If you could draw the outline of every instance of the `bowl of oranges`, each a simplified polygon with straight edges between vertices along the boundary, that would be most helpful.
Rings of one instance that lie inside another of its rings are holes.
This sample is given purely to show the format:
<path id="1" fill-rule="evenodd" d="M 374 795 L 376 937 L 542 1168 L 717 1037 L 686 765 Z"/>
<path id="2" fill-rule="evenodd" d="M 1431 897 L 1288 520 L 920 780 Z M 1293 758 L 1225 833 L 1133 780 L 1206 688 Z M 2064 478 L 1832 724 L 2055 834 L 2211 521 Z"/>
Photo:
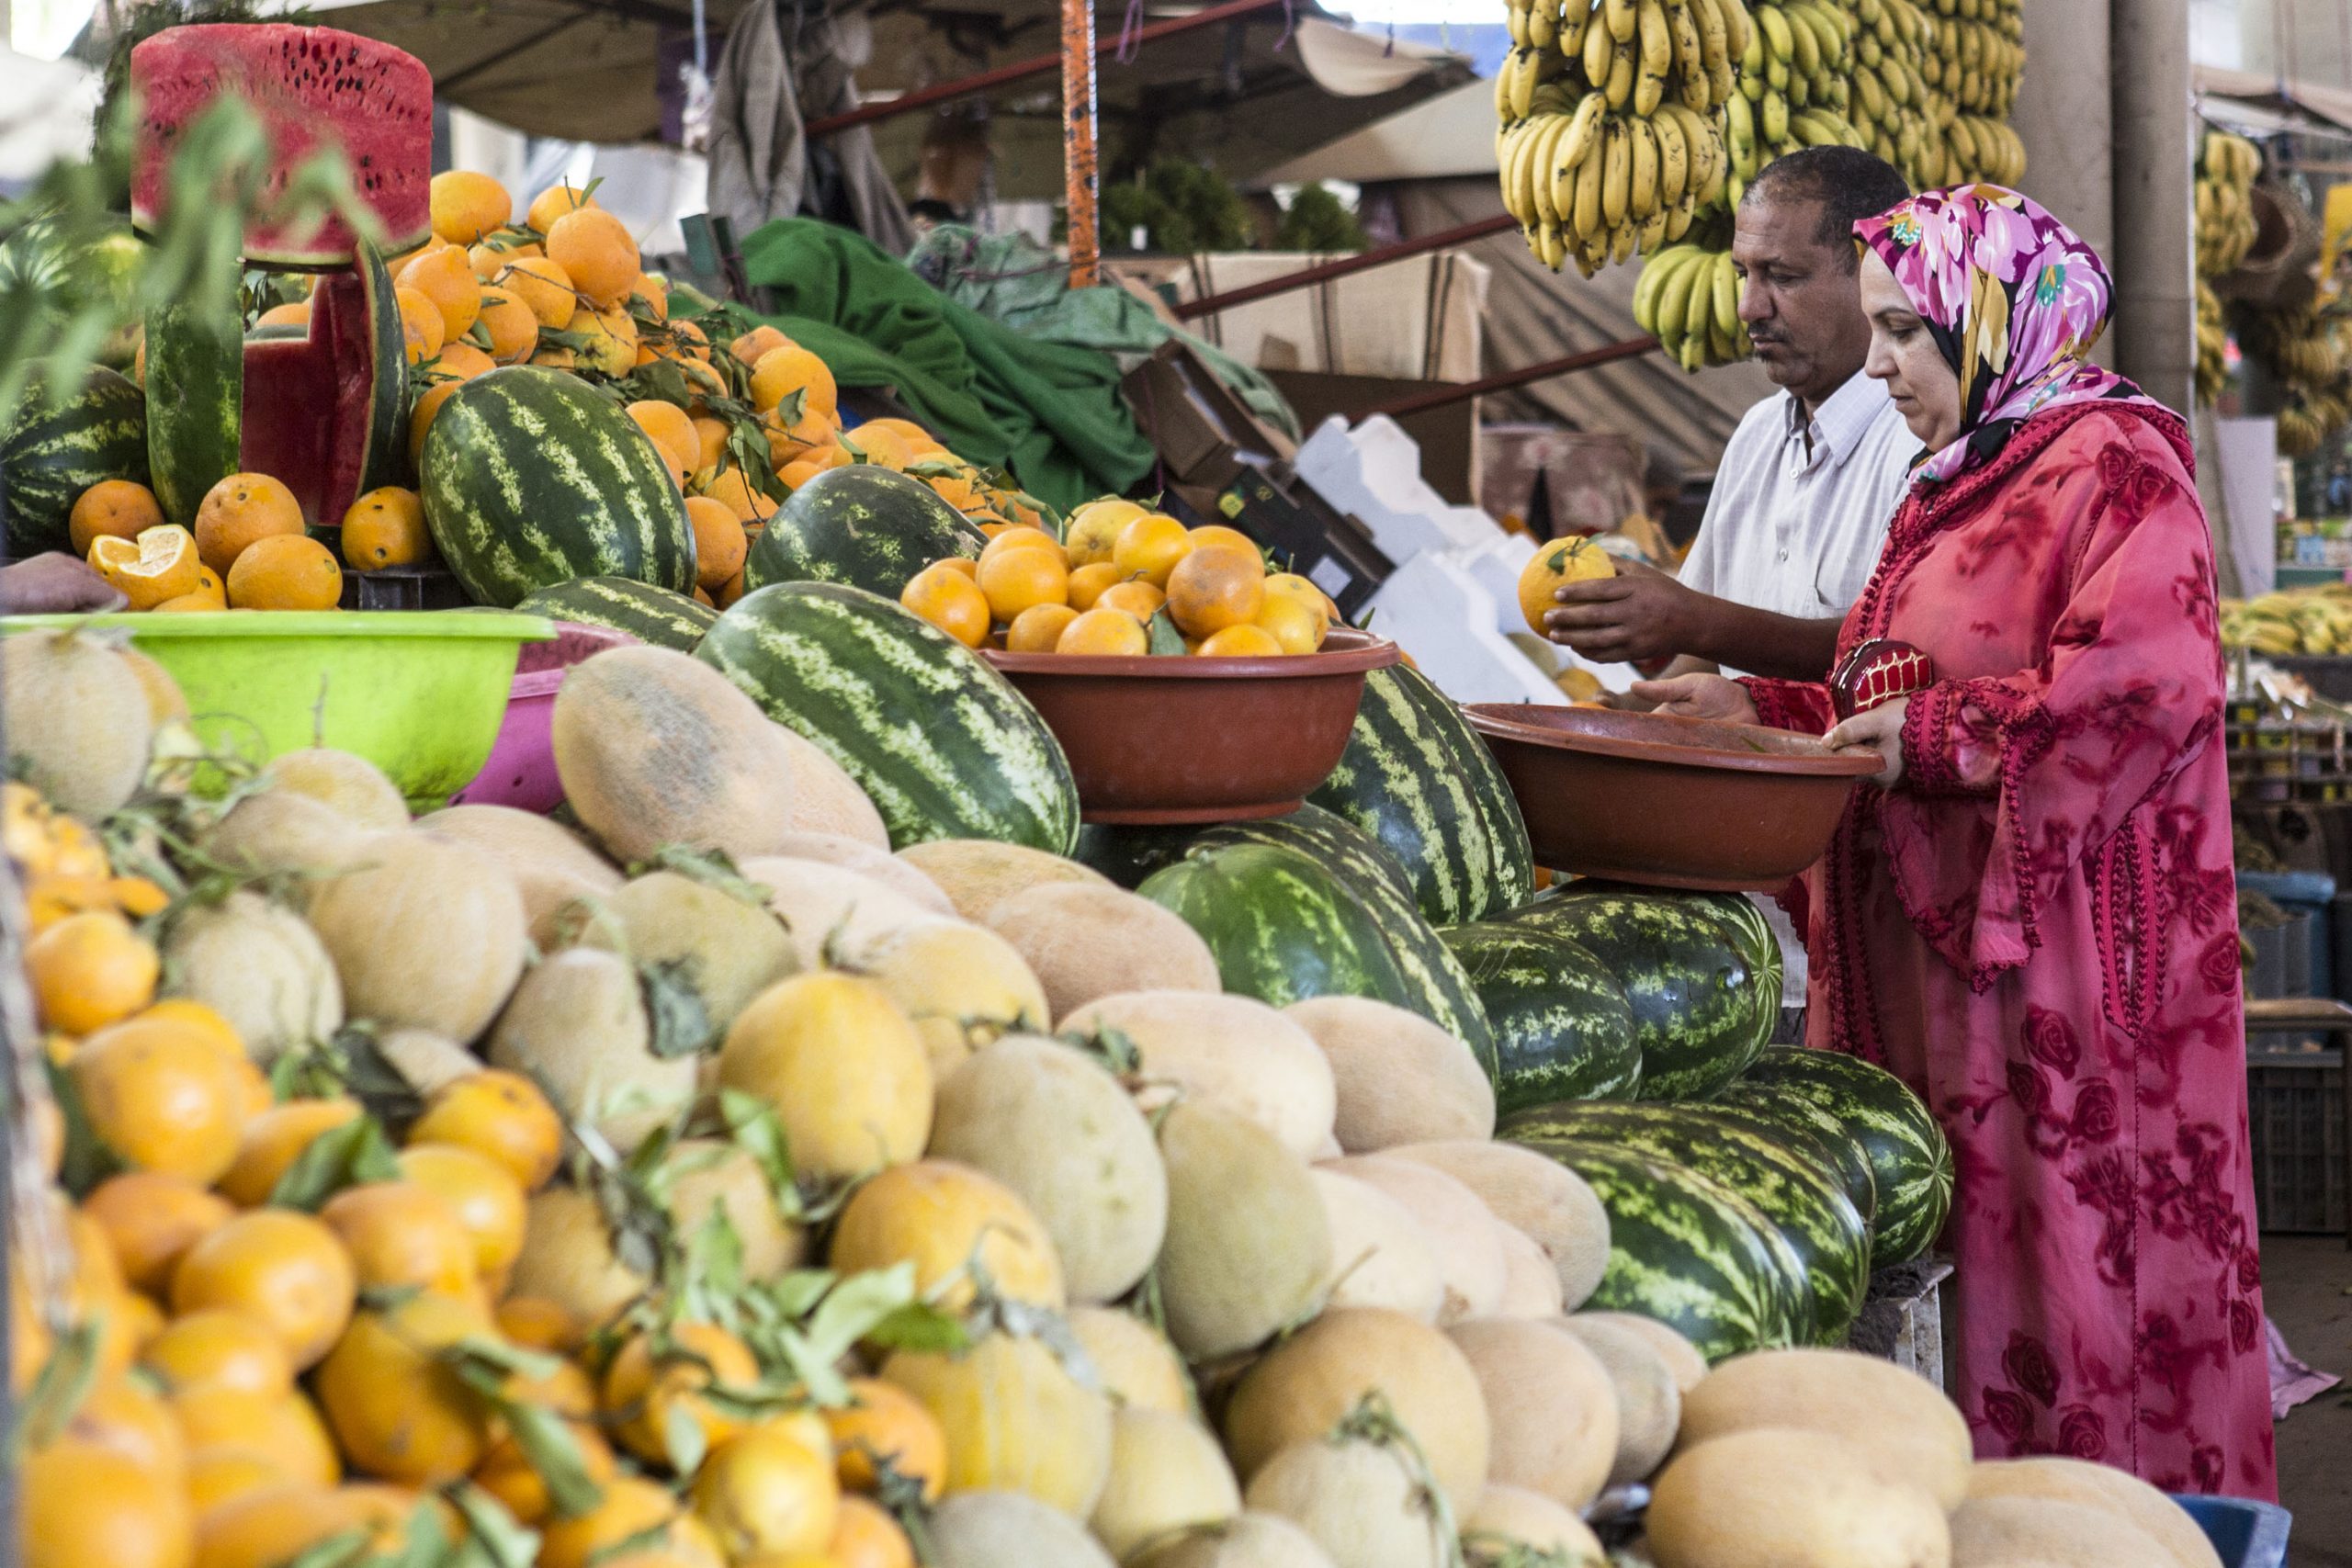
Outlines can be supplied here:
<path id="1" fill-rule="evenodd" d="M 1111 823 L 1197 823 L 1277 816 L 1294 809 L 1329 776 L 1345 750 L 1367 672 L 1398 661 L 1394 644 L 1340 624 L 1337 607 L 1306 578 L 1270 570 L 1258 545 L 1238 530 L 1216 525 L 1193 528 L 1133 502 L 1102 500 L 1077 510 L 1061 539 L 1040 528 L 1000 528 L 977 558 L 933 561 L 908 582 L 900 603 L 977 650 L 1037 708 L 1068 755 L 1086 820 Z"/>

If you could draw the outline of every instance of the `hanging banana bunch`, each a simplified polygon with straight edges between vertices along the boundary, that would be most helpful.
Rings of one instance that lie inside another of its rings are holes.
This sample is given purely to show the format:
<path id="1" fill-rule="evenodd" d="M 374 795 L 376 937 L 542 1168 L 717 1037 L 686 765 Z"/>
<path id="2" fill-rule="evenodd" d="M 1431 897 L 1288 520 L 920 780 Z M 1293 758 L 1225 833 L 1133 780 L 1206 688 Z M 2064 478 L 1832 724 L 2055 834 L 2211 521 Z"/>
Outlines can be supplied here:
<path id="1" fill-rule="evenodd" d="M 2196 326 L 2197 357 L 2194 374 L 2195 394 L 2199 402 L 2210 406 L 2218 402 L 2228 384 L 2227 332 L 2222 302 L 2201 276 L 2196 279 Z"/>
<path id="2" fill-rule="evenodd" d="M 1739 279 L 1728 252 L 1689 243 L 1670 246 L 1647 259 L 1635 286 L 1632 310 L 1638 324 L 1658 339 L 1662 349 L 1687 371 L 1743 359 L 1753 351 L 1746 325 L 1737 315 Z"/>
<path id="3" fill-rule="evenodd" d="M 2197 269 L 2200 277 L 2218 278 L 2238 268 L 2255 243 L 2258 227 L 2252 207 L 2252 188 L 2260 172 L 2263 156 L 2253 142 L 2229 132 L 2209 127 L 2201 139 L 2194 187 Z"/>
<path id="4" fill-rule="evenodd" d="M 1739 62 L 1737 98 L 1726 106 L 1733 160 L 1730 197 L 1735 206 L 1747 183 L 1774 159 L 1798 147 L 1839 144 L 1866 148 L 1869 141 L 1848 117 L 1853 89 L 1849 81 L 1850 43 L 1858 25 L 1856 16 L 1824 0 L 1760 0 L 1754 9 L 1756 29 Z"/>
<path id="5" fill-rule="evenodd" d="M 1953 166 L 1946 169 L 1946 183 L 1974 179 L 2014 186 L 2024 175 L 2026 160 L 2022 142 L 2006 122 L 2014 106 L 2025 60 L 2020 0 L 1933 0 L 1936 21 L 1921 67 L 1923 78 L 1950 109 L 1943 129 Z"/>
<path id="6" fill-rule="evenodd" d="M 2287 393 L 2277 419 L 2278 450 L 2291 457 L 2310 455 L 2352 423 L 2352 359 L 2340 334 L 2352 326 L 2352 319 L 2334 312 L 2321 314 L 2307 305 L 2287 310 L 2252 310 L 2242 312 L 2240 341 L 2245 352 L 2267 366 Z"/>
<path id="7" fill-rule="evenodd" d="M 1944 129 L 1954 114 L 1949 103 L 1927 83 L 1924 72 L 1937 22 L 1928 6 L 1911 0 L 1853 0 L 1850 7 L 1857 25 L 1852 37 L 1851 91 L 1848 116 L 1874 154 L 1898 168 L 1916 190 L 1944 185 L 1953 175 Z"/>

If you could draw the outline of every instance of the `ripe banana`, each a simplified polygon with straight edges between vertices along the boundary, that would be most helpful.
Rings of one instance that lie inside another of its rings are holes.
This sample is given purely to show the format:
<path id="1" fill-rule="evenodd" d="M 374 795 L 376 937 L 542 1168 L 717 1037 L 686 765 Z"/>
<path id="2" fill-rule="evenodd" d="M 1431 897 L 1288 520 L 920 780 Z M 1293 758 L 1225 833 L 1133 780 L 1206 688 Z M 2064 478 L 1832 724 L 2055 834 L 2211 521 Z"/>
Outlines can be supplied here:
<path id="1" fill-rule="evenodd" d="M 1601 11 L 1607 30 L 1614 42 L 1623 43 L 1634 41 L 1638 31 L 1638 7 L 1635 0 L 1601 0 Z"/>
<path id="2" fill-rule="evenodd" d="M 1649 129 L 1656 141 L 1658 163 L 1657 175 L 1659 202 L 1662 207 L 1671 207 L 1679 202 L 1686 188 L 1690 168 L 1690 145 L 1679 116 L 1662 112 L 1650 122 Z"/>
<path id="3" fill-rule="evenodd" d="M 1754 14 L 1765 41 L 1769 61 L 1777 61 L 1784 66 L 1792 59 L 1795 45 L 1788 21 L 1777 6 L 1770 3 L 1759 6 Z"/>
<path id="4" fill-rule="evenodd" d="M 1526 171 L 1527 200 L 1541 223 L 1556 225 L 1562 217 L 1555 204 L 1551 175 L 1555 150 L 1572 124 L 1570 117 L 1555 114 L 1536 118 Z"/>
<path id="5" fill-rule="evenodd" d="M 1659 152 L 1651 118 L 1635 118 L 1628 123 L 1631 156 L 1628 215 L 1637 221 L 1645 221 L 1658 209 L 1660 203 Z"/>
<path id="6" fill-rule="evenodd" d="M 1658 0 L 1640 0 L 1637 14 L 1637 35 L 1641 71 L 1662 78 L 1672 64 L 1672 37 L 1664 5 Z"/>
<path id="7" fill-rule="evenodd" d="M 1622 119 L 1612 117 L 1606 124 L 1603 142 L 1606 171 L 1601 195 L 1602 214 L 1607 224 L 1612 229 L 1625 220 L 1629 210 L 1632 153 L 1629 130 Z"/>

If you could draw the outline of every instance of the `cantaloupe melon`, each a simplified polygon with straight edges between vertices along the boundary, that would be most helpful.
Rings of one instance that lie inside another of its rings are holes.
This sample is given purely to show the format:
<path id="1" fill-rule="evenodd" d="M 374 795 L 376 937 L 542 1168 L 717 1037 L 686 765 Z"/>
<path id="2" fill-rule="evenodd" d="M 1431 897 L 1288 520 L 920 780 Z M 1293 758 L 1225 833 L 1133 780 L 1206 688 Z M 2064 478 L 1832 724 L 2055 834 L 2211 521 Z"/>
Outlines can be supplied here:
<path id="1" fill-rule="evenodd" d="M 622 886 L 624 875 L 576 833 L 550 818 L 506 806 L 469 804 L 446 808 L 419 818 L 416 826 L 482 850 L 507 870 L 522 897 L 532 940 L 544 952 L 562 944 L 560 919 L 570 906 L 608 895 Z"/>
<path id="2" fill-rule="evenodd" d="M 1506 1264 L 1506 1287 L 1495 1311 L 1498 1316 L 1539 1320 L 1559 1317 L 1564 1309 L 1564 1296 L 1560 1279 L 1546 1252 L 1524 1233 L 1498 1220 L 1497 1228 Z"/>
<path id="3" fill-rule="evenodd" d="M 619 1261 L 604 1215 L 593 1196 L 571 1188 L 550 1187 L 532 1195 L 528 1201 L 524 1245 L 514 1265 L 509 1288 L 512 1295 L 546 1299 L 563 1308 L 576 1322 L 592 1326 L 606 1322 L 634 1301 L 649 1285 L 648 1280 Z"/>
<path id="4" fill-rule="evenodd" d="M 1606 1482 L 1611 1487 L 1644 1480 L 1663 1461 L 1673 1447 L 1680 1418 L 1680 1393 L 1666 1357 L 1651 1340 L 1620 1323 L 1604 1320 L 1602 1314 L 1557 1320 L 1552 1326 L 1574 1336 L 1603 1368 L 1614 1391 L 1618 1416 L 1617 1449 Z"/>
<path id="5" fill-rule="evenodd" d="M 1058 1309 L 1066 1301 L 1061 1266 L 1044 1227 L 1014 1191 L 979 1170 L 951 1160 L 930 1158 L 886 1169 L 857 1187 L 835 1224 L 829 1261 L 835 1273 L 846 1276 L 911 1261 L 917 1292 L 952 1313 L 970 1305 L 983 1277 L 994 1293 L 1006 1300 Z"/>
<path id="6" fill-rule="evenodd" d="M 715 1139 L 684 1138 L 674 1145 L 664 1161 L 668 1189 L 665 1203 L 683 1242 L 691 1245 L 720 1213 L 739 1249 L 741 1278 L 762 1282 L 804 1261 L 808 1247 L 806 1228 L 781 1212 L 766 1174 L 750 1152 L 737 1145 Z"/>
<path id="7" fill-rule="evenodd" d="M 1301 1315 L 1312 1303 L 1330 1267 L 1330 1236 L 1319 1195 L 1306 1166 L 1259 1124 L 1210 1105 L 1187 1100 L 1177 1102 L 1160 1122 L 1159 1144 L 1169 1179 L 1169 1221 L 1158 1267 L 1170 1339 L 1191 1359 L 1201 1360 L 1250 1348 Z"/>
<path id="8" fill-rule="evenodd" d="M 720 1086 L 752 1095 L 774 1110 L 786 1132 L 797 1174 L 820 1181 L 845 1180 L 918 1157 L 931 1130 L 933 1085 L 922 1038 L 879 985 L 833 971 L 797 975 L 766 989 L 738 1015 L 719 1052 L 718 1079 Z"/>
<path id="9" fill-rule="evenodd" d="M 1185 1532 L 1182 1536 L 1136 1556 L 1133 1568 L 1336 1568 L 1330 1559 L 1314 1539 L 1291 1521 L 1274 1515 L 1245 1512 L 1229 1520 Z"/>
<path id="10" fill-rule="evenodd" d="M 1329 1064 L 1306 1031 L 1276 1010 L 1249 998 L 1185 991 L 1131 991 L 1096 1000 L 1058 1021 L 1057 1032 L 1087 1035 L 1115 1029 L 1139 1052 L 1147 1110 L 1177 1094 L 1193 1102 L 1218 1106 L 1259 1123 L 1301 1157 L 1310 1156 L 1330 1131 L 1334 1091 Z"/>
<path id="11" fill-rule="evenodd" d="M 1114 1308 L 1081 1305 L 1071 1308 L 1068 1315 L 1071 1331 L 1091 1364 L 1097 1382 L 1117 1407 L 1158 1410 L 1180 1416 L 1192 1414 L 1193 1404 L 1189 1378 L 1172 1346 L 1157 1329 L 1131 1313 Z"/>
<path id="12" fill-rule="evenodd" d="M 947 1446 L 945 1486 L 949 1494 L 991 1490 L 1020 1491 L 1075 1518 L 1088 1517 L 1104 1488 L 1111 1461 L 1112 1408 L 1105 1396 L 1078 1382 L 1042 1340 L 999 1331 L 986 1335 L 962 1352 L 898 1351 L 886 1360 L 880 1375 L 912 1394 L 940 1423 Z"/>
<path id="13" fill-rule="evenodd" d="M 696 1065 L 693 1056 L 656 1056 L 637 971 L 618 954 L 596 949 L 572 949 L 548 958 L 527 971 L 491 1032 L 486 1053 L 490 1064 L 535 1078 L 567 1118 L 593 1124 L 625 1153 L 683 1111 L 695 1095 Z"/>
<path id="14" fill-rule="evenodd" d="M 2156 1540 L 2110 1509 L 2047 1498 L 2011 1495 L 1968 1499 L 1951 1515 L 1951 1568 L 2162 1568 L 2171 1555 Z"/>
<path id="15" fill-rule="evenodd" d="M 1112 1461 L 1107 1483 L 1091 1516 L 1090 1529 L 1116 1557 L 1125 1558 L 1141 1546 L 1187 1528 L 1228 1519 L 1240 1513 L 1239 1489 L 1230 1467 L 1211 1433 L 1189 1417 L 1158 1411 L 1123 1407 L 1114 1414 Z"/>
<path id="16" fill-rule="evenodd" d="M 1434 1247 L 1444 1289 L 1436 1321 L 1442 1325 L 1496 1313 L 1507 1281 L 1507 1266 L 1497 1220 L 1472 1190 L 1431 1166 L 1382 1156 L 1355 1156 L 1330 1162 L 1321 1168 L 1358 1179 L 1387 1194 L 1412 1213 Z"/>
<path id="17" fill-rule="evenodd" d="M 376 1042 L 377 1052 L 418 1096 L 428 1096 L 449 1082 L 482 1070 L 483 1061 L 460 1044 L 433 1032 L 416 1029 L 401 1029 L 386 1032 Z"/>
<path id="18" fill-rule="evenodd" d="M 154 727 L 147 694 L 133 669 L 101 641 L 72 631 L 22 633 L 0 642 L 0 709 L 7 722 L 6 746 L 12 774 L 23 778 L 53 806 L 92 820 L 122 807 L 133 795 L 146 770 Z"/>
<path id="19" fill-rule="evenodd" d="M 833 836 L 854 840 L 888 853 L 888 833 L 879 812 L 854 779 L 820 749 L 786 727 L 774 727 L 786 760 L 790 789 L 789 828 L 793 833 Z M 791 852 L 779 845 L 775 853 Z"/>
<path id="20" fill-rule="evenodd" d="M 1329 1307 L 1384 1307 L 1433 1325 L 1445 1292 L 1435 1247 L 1411 1211 L 1380 1190 L 1331 1170 L 1317 1168 L 1312 1171 L 1332 1235 L 1332 1278 L 1326 1286 Z"/>
<path id="21" fill-rule="evenodd" d="M 2037 1498 L 2098 1509 L 2112 1514 L 2155 1540 L 2178 1568 L 2221 1568 L 2221 1558 L 2211 1540 L 2185 1509 L 2165 1494 L 2130 1472 L 2109 1466 L 2064 1457 L 2035 1457 L 2007 1461 L 1976 1462 L 1969 1473 L 1968 1504 L 1995 1497 Z"/>
<path id="22" fill-rule="evenodd" d="M 371 762 L 353 753 L 329 748 L 311 748 L 283 753 L 265 764 L 264 774 L 278 787 L 315 799 L 362 829 L 380 831 L 397 830 L 411 825 L 405 799 L 386 775 Z"/>
<path id="23" fill-rule="evenodd" d="M 1043 990 L 1017 952 L 997 934 L 958 919 L 933 918 L 904 925 L 865 945 L 849 949 L 848 965 L 882 987 L 920 1032 L 935 1076 L 943 1077 L 975 1051 L 1011 1032 L 1044 1032 L 1049 1022 Z"/>
<path id="24" fill-rule="evenodd" d="M 1507 1557 L 1514 1546 L 1537 1553 L 1552 1553 L 1578 1568 L 1608 1561 L 1600 1542 L 1579 1517 L 1551 1497 L 1522 1488 L 1491 1483 L 1470 1507 L 1459 1515 L 1460 1534 L 1474 1563 Z"/>
<path id="25" fill-rule="evenodd" d="M 1708 1375 L 1709 1368 L 1704 1357 L 1688 1338 L 1668 1325 L 1634 1314 L 1601 1311 L 1574 1313 L 1571 1320 L 1578 1325 L 1592 1324 L 1619 1328 L 1642 1339 L 1663 1359 L 1673 1378 L 1679 1395 L 1685 1395 Z"/>
<path id="26" fill-rule="evenodd" d="M 255 1062 L 266 1066 L 290 1046 L 329 1040 L 345 1022 L 345 999 L 334 962 L 309 925 L 297 913 L 255 893 L 240 890 L 213 906 L 194 905 L 174 913 L 162 948 L 167 993 L 205 1003 L 233 1025 Z"/>
<path id="27" fill-rule="evenodd" d="M 1924 1488 L 1880 1480 L 1862 1445 L 1823 1431 L 1758 1427 L 1703 1441 L 1674 1457 L 1657 1479 L 1646 1516 L 1646 1549 L 1657 1568 L 1948 1568 L 1953 1558 L 1945 1512 Z"/>
<path id="28" fill-rule="evenodd" d="M 790 761 L 778 729 L 752 702 L 715 670 L 676 650 L 643 646 L 611 649 L 571 668 L 558 692 L 552 712 L 549 739 L 569 807 L 612 856 L 624 864 L 644 861 L 666 844 L 722 851 L 739 860 L 771 853 L 783 835 L 792 830 Z"/>
<path id="29" fill-rule="evenodd" d="M 147 698 L 151 718 L 157 728 L 159 739 L 164 727 L 175 721 L 186 721 L 191 714 L 186 697 L 175 680 L 161 663 L 134 647 L 127 644 L 115 649 L 118 656 L 129 665 L 141 682 Z"/>
<path id="30" fill-rule="evenodd" d="M 654 966 L 695 994 L 715 1042 L 754 995 L 800 967 L 791 939 L 773 912 L 729 891 L 672 871 L 655 871 L 635 878 L 599 900 L 580 938 L 583 943 L 615 950 L 634 964 Z"/>
<path id="31" fill-rule="evenodd" d="M 1439 1484 L 1457 1505 L 1476 1497 L 1488 1479 L 1490 1451 L 1503 1436 L 1490 1427 L 1488 1407 L 1474 1364 L 1446 1334 L 1399 1313 L 1372 1308 L 1333 1308 L 1265 1354 L 1244 1374 L 1227 1408 L 1222 1427 L 1238 1472 L 1251 1478 L 1282 1450 L 1329 1432 L 1369 1395 L 1379 1394 L 1395 1418 L 1420 1447 Z"/>
<path id="32" fill-rule="evenodd" d="M 335 964 L 350 1015 L 388 1026 L 425 1027 L 461 1042 L 472 1042 L 487 1028 L 520 977 L 527 942 L 522 905 L 512 881 L 495 862 L 477 849 L 412 829 L 368 840 L 363 863 L 322 885 L 308 908 L 310 922 Z"/>
<path id="33" fill-rule="evenodd" d="M 952 1495 L 939 1504 L 929 1523 L 934 1568 L 1116 1568 L 1114 1560 L 1084 1529 L 1066 1515 L 1018 1492 L 974 1491 Z"/>
<path id="34" fill-rule="evenodd" d="M 1070 881 L 1033 887 L 998 901 L 983 922 L 1013 944 L 1041 980 L 1053 1018 L 1061 1019 L 1084 1005 L 1118 993 L 1143 990 L 1220 991 L 1218 965 L 1204 941 L 1179 916 L 1159 904 L 1116 887 Z"/>
<path id="35" fill-rule="evenodd" d="M 984 840 L 941 840 L 908 846 L 898 854 L 939 885 L 963 919 L 984 922 L 998 902 L 1034 886 L 1053 883 L 1078 883 L 1102 886 L 1114 886 L 1099 873 L 1077 862 L 1023 845 Z"/>
<path id="36" fill-rule="evenodd" d="M 1464 1139 L 1399 1145 L 1384 1151 L 1384 1157 L 1402 1158 L 1440 1170 L 1476 1192 L 1496 1218 L 1525 1234 L 1549 1255 L 1560 1277 L 1564 1306 L 1573 1311 L 1589 1298 L 1605 1271 L 1611 1248 L 1608 1213 L 1588 1183 L 1566 1167 L 1517 1145 Z"/>
<path id="37" fill-rule="evenodd" d="M 1494 1318 L 1458 1323 L 1447 1332 L 1477 1376 L 1494 1434 L 1488 1469 L 1489 1480 L 1542 1493 L 1571 1508 L 1581 1508 L 1600 1494 L 1611 1468 L 1618 1448 L 1619 1419 L 1615 1393 L 1605 1369 L 1580 1342 L 1546 1323 Z"/>
<path id="38" fill-rule="evenodd" d="M 368 857 L 366 851 L 374 835 L 311 796 L 290 789 L 266 789 L 243 797 L 198 836 L 198 848 L 206 857 L 225 868 L 250 877 L 282 876 L 283 896 L 297 908 L 305 908 L 324 882 Z"/>
<path id="39" fill-rule="evenodd" d="M 870 878 L 835 863 L 764 855 L 741 862 L 738 867 L 747 880 L 769 889 L 769 907 L 786 926 L 801 969 L 813 970 L 853 954 L 905 927 L 938 919 L 932 909 Z"/>
<path id="40" fill-rule="evenodd" d="M 1686 1448 L 1725 1434 L 1760 1427 L 1795 1427 L 1831 1433 L 1851 1440 L 1884 1482 L 1923 1487 L 1949 1512 L 1966 1495 L 1973 1451 L 1967 1426 L 1960 1412 L 1935 1384 L 1886 1360 L 1847 1350 L 1803 1348 L 1755 1351 L 1721 1362 L 1684 1398 L 1679 1441 Z"/>
<path id="41" fill-rule="evenodd" d="M 1492 1086 L 1468 1044 L 1436 1024 L 1407 1010 L 1367 998 L 1328 995 L 1295 1003 L 1283 1010 L 1307 1031 L 1330 1061 L 1337 1091 L 1336 1137 L 1344 1153 L 1377 1152 L 1398 1145 L 1450 1139 L 1487 1139 L 1493 1132 L 1497 1113 Z"/>
<path id="42" fill-rule="evenodd" d="M 1167 1223 L 1167 1175 L 1149 1125 L 1121 1086 L 1097 1059 L 1070 1046 L 1035 1035 L 1013 1034 L 980 1050 L 947 1074 L 938 1088 L 929 1149 L 933 1156 L 965 1163 L 999 1179 L 1022 1198 L 1044 1226 L 1061 1261 L 1071 1301 L 1100 1303 L 1123 1295 L 1141 1279 L 1158 1253 Z"/>
<path id="43" fill-rule="evenodd" d="M 837 865 L 864 875 L 937 914 L 954 917 L 957 912 L 944 892 L 915 866 L 866 840 L 830 832 L 796 830 L 784 836 L 775 852 L 780 857 Z"/>
<path id="44" fill-rule="evenodd" d="M 1358 1437 L 1308 1438 L 1290 1444 L 1270 1458 L 1245 1486 L 1244 1498 L 1250 1510 L 1278 1515 L 1300 1526 L 1340 1568 L 1438 1568 L 1448 1560 L 1453 1544 L 1429 1488 L 1403 1446 Z"/>

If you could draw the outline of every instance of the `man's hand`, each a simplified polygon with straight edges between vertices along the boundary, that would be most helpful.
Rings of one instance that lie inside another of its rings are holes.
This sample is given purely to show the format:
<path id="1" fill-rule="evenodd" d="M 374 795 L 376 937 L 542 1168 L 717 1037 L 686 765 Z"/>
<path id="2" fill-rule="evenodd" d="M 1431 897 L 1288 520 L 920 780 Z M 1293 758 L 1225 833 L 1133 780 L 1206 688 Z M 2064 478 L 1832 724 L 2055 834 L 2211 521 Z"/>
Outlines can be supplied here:
<path id="1" fill-rule="evenodd" d="M 1634 696 L 1653 705 L 1653 711 L 1693 718 L 1755 725 L 1759 717 L 1747 689 L 1735 681 L 1714 674 L 1694 673 L 1657 681 L 1634 682 L 1631 691 Z"/>
<path id="2" fill-rule="evenodd" d="M 1871 779 L 1883 788 L 1893 788 L 1904 774 L 1902 731 L 1910 698 L 1906 696 L 1890 701 L 1838 723 L 1824 737 L 1824 743 L 1831 748 L 1865 747 L 1879 752 L 1886 766 Z"/>
<path id="3" fill-rule="evenodd" d="M 0 613 L 15 615 L 85 613 L 119 610 L 128 603 L 127 598 L 88 565 L 59 551 L 31 557 L 0 570 Z"/>
<path id="4" fill-rule="evenodd" d="M 1616 576 L 1567 582 L 1555 592 L 1561 606 L 1544 614 L 1545 633 L 1551 641 L 1570 647 L 1577 654 L 1594 662 L 1645 661 L 1687 653 L 1702 654 L 1709 607 L 1717 603 L 1679 583 L 1675 579 L 1639 562 L 1619 561 Z"/>

